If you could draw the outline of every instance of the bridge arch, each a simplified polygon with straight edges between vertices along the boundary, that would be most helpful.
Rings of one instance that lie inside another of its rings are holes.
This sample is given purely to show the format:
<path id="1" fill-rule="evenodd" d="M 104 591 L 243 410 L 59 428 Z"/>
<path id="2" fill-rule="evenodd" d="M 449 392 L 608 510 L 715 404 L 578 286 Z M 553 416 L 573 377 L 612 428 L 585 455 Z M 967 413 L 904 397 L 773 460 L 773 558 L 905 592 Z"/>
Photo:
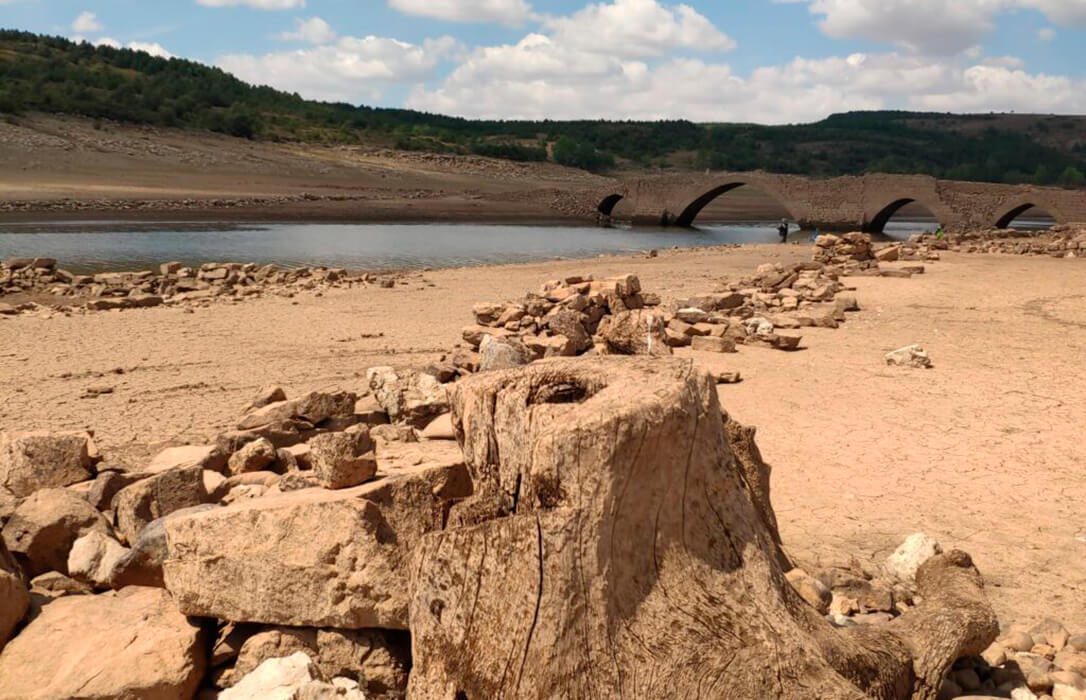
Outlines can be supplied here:
<path id="1" fill-rule="evenodd" d="M 875 215 L 867 220 L 863 227 L 863 231 L 869 233 L 883 233 L 888 222 L 897 212 L 908 204 L 917 203 L 923 206 L 938 219 L 940 215 L 939 209 L 931 206 L 920 197 L 901 197 L 890 202 L 877 211 Z"/>
<path id="2" fill-rule="evenodd" d="M 999 217 L 995 223 L 996 228 L 1005 229 L 1009 227 L 1012 222 L 1024 213 L 1036 206 L 1033 202 L 1027 202 L 1022 204 L 1015 206 Z"/>
<path id="3" fill-rule="evenodd" d="M 790 207 L 785 204 L 785 200 L 776 193 L 756 181 L 735 180 L 716 187 L 705 192 L 686 205 L 681 213 L 677 215 L 673 222 L 675 226 L 690 227 L 698 215 L 707 205 L 717 198 L 731 191 L 744 186 L 750 186 L 760 189 L 772 198 L 783 209 L 788 212 L 790 217 L 796 219 Z"/>
<path id="4" fill-rule="evenodd" d="M 624 195 L 616 193 L 607 196 L 598 204 L 597 211 L 604 216 L 610 216 L 618 202 L 624 199 Z"/>

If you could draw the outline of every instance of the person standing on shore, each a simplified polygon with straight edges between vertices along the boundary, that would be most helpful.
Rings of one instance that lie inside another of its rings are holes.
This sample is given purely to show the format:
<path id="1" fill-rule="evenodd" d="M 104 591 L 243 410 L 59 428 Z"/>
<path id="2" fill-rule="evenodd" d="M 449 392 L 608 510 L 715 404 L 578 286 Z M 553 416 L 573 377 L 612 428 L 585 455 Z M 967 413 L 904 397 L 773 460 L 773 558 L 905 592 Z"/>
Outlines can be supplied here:
<path id="1" fill-rule="evenodd" d="M 789 228 L 788 223 L 786 219 L 781 219 L 781 221 L 777 228 L 779 236 L 781 237 L 781 243 L 786 243 L 788 235 Z"/>

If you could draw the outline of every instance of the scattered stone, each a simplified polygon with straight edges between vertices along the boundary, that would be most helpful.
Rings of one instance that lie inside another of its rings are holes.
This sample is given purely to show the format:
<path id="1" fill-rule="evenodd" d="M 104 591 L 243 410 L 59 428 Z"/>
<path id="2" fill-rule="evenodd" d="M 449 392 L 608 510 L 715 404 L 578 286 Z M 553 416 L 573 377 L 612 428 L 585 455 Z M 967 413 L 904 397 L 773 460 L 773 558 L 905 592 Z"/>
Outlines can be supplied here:
<path id="1" fill-rule="evenodd" d="M 316 436 L 309 442 L 310 450 L 310 459 L 315 475 L 324 487 L 330 489 L 340 489 L 356 486 L 372 478 L 377 472 L 377 463 L 373 453 L 374 443 L 367 430 L 349 432 L 331 433 Z"/>
<path id="2" fill-rule="evenodd" d="M 274 445 L 266 438 L 258 438 L 242 447 L 230 456 L 227 464 L 229 473 L 233 475 L 249 472 L 259 471 L 276 462 L 277 456 L 277 451 Z"/>
<path id="3" fill-rule="evenodd" d="M 696 336 L 691 339 L 691 348 L 696 351 L 719 353 L 733 353 L 737 352 L 735 342 L 729 338 L 708 336 Z"/>
<path id="4" fill-rule="evenodd" d="M 943 550 L 937 541 L 923 533 L 916 533 L 908 537 L 887 559 L 885 564 L 886 570 L 900 582 L 909 586 L 914 584 L 917 571 L 922 564 L 933 556 L 941 554 Z"/>
<path id="5" fill-rule="evenodd" d="M 168 554 L 164 524 L 166 520 L 214 509 L 220 507 L 212 504 L 204 504 L 178 510 L 150 522 L 141 531 L 131 546 L 115 564 L 110 572 L 108 584 L 111 588 L 119 589 L 129 586 L 165 587 L 162 568 Z"/>
<path id="6" fill-rule="evenodd" d="M 822 615 L 827 614 L 830 610 L 830 605 L 833 599 L 831 591 L 819 580 L 809 575 L 806 571 L 797 568 L 787 573 L 786 578 L 799 595 Z"/>
<path id="7" fill-rule="evenodd" d="M 158 453 L 144 471 L 149 474 L 156 474 L 171 470 L 198 467 L 202 469 L 222 472 L 226 464 L 226 456 L 215 445 L 204 445 L 198 446 L 188 445 L 184 446 L 166 448 Z"/>
<path id="8" fill-rule="evenodd" d="M 923 369 L 927 369 L 932 367 L 932 362 L 927 354 L 920 345 L 910 345 L 890 352 L 885 355 L 886 364 L 890 365 Z"/>
<path id="9" fill-rule="evenodd" d="M 452 418 L 450 413 L 445 413 L 432 420 L 420 433 L 420 437 L 427 440 L 456 440 L 455 431 L 453 427 Z"/>
<path id="10" fill-rule="evenodd" d="M 511 368 L 527 364 L 534 359 L 531 351 L 518 340 L 511 338 L 496 338 L 490 335 L 485 335 L 480 345 L 479 350 L 481 358 L 478 371 L 488 371 Z"/>

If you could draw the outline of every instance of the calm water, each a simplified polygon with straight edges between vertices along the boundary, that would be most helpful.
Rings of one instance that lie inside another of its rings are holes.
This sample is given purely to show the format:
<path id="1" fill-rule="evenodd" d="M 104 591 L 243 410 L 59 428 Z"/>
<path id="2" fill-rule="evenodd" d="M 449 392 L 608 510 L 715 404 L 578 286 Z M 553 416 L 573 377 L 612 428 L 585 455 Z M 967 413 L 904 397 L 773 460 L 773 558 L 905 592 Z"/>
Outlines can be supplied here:
<path id="1" fill-rule="evenodd" d="M 285 266 L 324 265 L 358 269 L 403 269 L 536 261 L 557 258 L 585 258 L 607 253 L 629 253 L 656 249 L 742 243 L 779 243 L 774 223 L 707 225 L 695 230 L 550 226 L 517 226 L 429 224 L 423 225 L 263 224 L 223 227 L 212 224 L 65 223 L 0 225 L 0 259 L 15 257 L 54 257 L 67 269 L 77 273 L 123 269 L 147 269 L 173 259 L 191 266 L 213 261 L 273 263 Z M 928 222 L 892 222 L 886 234 L 893 239 L 931 228 Z M 794 230 L 789 241 L 806 243 L 810 234 Z"/>

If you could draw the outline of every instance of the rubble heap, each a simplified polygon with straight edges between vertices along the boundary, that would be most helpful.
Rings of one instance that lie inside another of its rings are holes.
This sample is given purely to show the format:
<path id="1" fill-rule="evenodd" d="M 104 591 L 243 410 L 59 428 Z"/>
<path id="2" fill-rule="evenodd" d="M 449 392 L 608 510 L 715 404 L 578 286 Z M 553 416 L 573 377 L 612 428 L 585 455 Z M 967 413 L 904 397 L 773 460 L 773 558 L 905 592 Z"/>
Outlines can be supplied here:
<path id="1" fill-rule="evenodd" d="M 796 350 L 803 338 L 778 332 L 806 327 L 837 327 L 845 318 L 845 312 L 859 310 L 858 303 L 833 268 L 814 261 L 789 266 L 762 264 L 753 276 L 720 285 L 716 291 L 663 304 L 657 294 L 642 290 L 639 278 L 631 274 L 597 280 L 590 275 L 547 281 L 538 291 L 516 300 L 501 303 L 485 302 L 474 305 L 475 324 L 464 327 L 461 336 L 471 351 L 453 353 L 453 362 L 458 370 L 496 369 L 520 365 L 539 359 L 560 356 L 631 354 L 669 355 L 673 348 L 689 346 L 700 351 L 735 352 L 737 345 L 762 345 L 783 350 Z"/>
<path id="2" fill-rule="evenodd" d="M 111 272 L 88 275 L 77 275 L 58 267 L 55 258 L 11 258 L 0 264 L 0 296 L 22 293 L 49 294 L 71 300 L 89 311 L 140 308 L 170 304 L 179 305 L 206 304 L 218 300 L 234 300 L 273 294 L 289 297 L 300 291 L 367 284 L 394 287 L 398 275 L 352 274 L 341 268 L 314 267 L 282 268 L 272 264 L 240 263 L 206 263 L 196 268 L 173 262 L 160 264 L 159 271 Z M 0 306 L 0 313 L 15 313 L 36 308 L 36 304 L 28 303 L 25 309 L 10 305 Z"/>
<path id="3" fill-rule="evenodd" d="M 1062 224 L 1040 231 L 1024 231 L 1012 229 L 987 229 L 946 234 L 942 239 L 930 234 L 918 234 L 909 239 L 909 246 L 926 247 L 936 250 L 943 249 L 957 252 L 1018 255 L 1042 255 L 1060 258 L 1073 258 L 1086 256 L 1086 224 Z"/>

